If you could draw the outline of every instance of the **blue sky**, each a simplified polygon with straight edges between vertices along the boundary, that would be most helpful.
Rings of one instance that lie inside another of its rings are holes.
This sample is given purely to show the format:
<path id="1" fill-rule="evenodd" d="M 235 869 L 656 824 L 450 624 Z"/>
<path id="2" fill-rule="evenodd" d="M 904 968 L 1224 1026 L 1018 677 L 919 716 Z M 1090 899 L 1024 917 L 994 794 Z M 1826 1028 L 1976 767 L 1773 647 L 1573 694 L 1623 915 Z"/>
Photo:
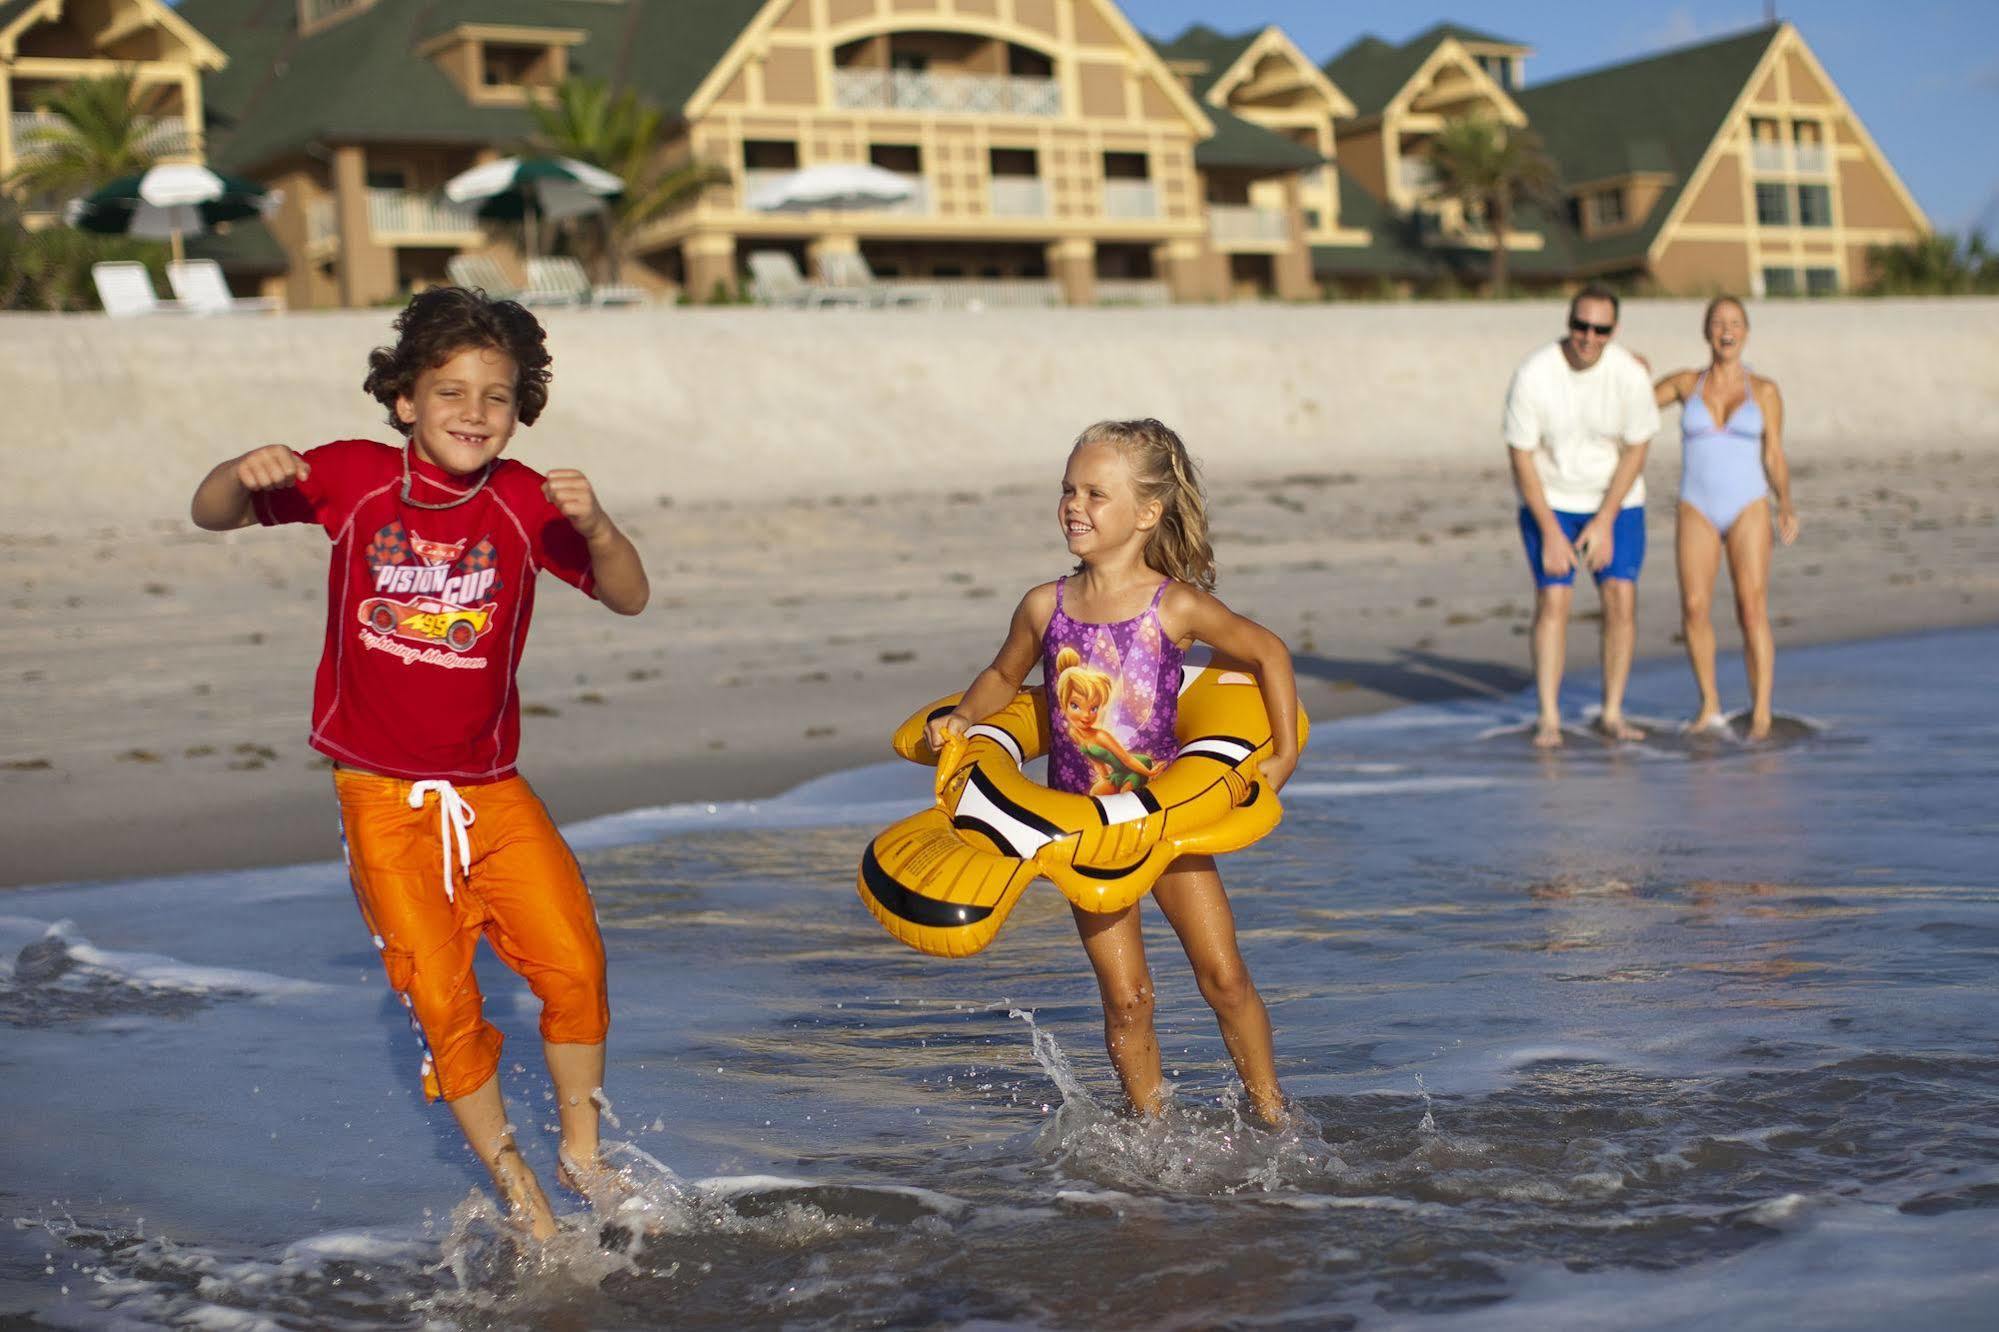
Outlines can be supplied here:
<path id="1" fill-rule="evenodd" d="M 1777 5 L 1777 14 L 1797 26 L 1937 229 L 1961 231 L 1977 225 L 1999 240 L 1999 4 L 1991 0 L 1909 0 L 1891 5 L 1875 0 L 1795 0 Z M 1753 26 L 1765 17 L 1763 0 L 1663 0 L 1651 4 L 1572 0 L 1469 0 L 1452 8 L 1431 10 L 1389 0 L 1124 0 L 1124 11 L 1148 34 L 1171 37 L 1194 21 L 1232 32 L 1277 23 L 1312 57 L 1322 62 L 1365 31 L 1399 42 L 1445 18 L 1519 40 L 1535 48 L 1525 68 L 1529 84 Z"/>

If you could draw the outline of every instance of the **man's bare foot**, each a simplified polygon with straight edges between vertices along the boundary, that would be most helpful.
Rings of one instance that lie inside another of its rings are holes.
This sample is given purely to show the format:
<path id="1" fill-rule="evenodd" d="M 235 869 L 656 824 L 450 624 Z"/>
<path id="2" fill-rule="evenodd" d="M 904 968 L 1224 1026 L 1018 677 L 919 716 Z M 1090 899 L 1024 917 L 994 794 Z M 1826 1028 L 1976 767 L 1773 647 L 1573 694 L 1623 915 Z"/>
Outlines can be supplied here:
<path id="1" fill-rule="evenodd" d="M 1594 725 L 1598 732 L 1610 739 L 1621 741 L 1633 741 L 1643 739 L 1645 734 L 1643 730 L 1627 720 L 1621 715 L 1606 714 L 1599 715 Z"/>
<path id="2" fill-rule="evenodd" d="M 1531 741 L 1536 748 L 1549 749 L 1562 747 L 1564 743 L 1563 735 L 1559 719 L 1542 718 L 1537 723 Z"/>

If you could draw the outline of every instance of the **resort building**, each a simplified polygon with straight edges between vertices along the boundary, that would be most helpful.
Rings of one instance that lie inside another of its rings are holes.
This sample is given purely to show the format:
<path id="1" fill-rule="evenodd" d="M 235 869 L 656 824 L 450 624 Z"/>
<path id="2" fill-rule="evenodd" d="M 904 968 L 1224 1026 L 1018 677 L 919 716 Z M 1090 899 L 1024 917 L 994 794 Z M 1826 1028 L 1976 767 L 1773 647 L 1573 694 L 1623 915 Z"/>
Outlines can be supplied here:
<path id="1" fill-rule="evenodd" d="M 203 79 L 227 65 L 223 52 L 161 0 L 0 0 L 0 99 L 8 113 L 0 122 L 0 180 L 12 175 L 36 150 L 37 141 L 56 128 L 56 119 L 40 107 L 47 99 L 75 81 L 126 73 L 133 79 L 142 110 L 150 120 L 148 144 L 164 160 L 202 161 L 204 120 Z M 64 200 L 17 198 L 31 226 L 55 221 Z"/>
<path id="2" fill-rule="evenodd" d="M 1784 23 L 1540 86 L 1526 81 L 1527 44 L 1446 23 L 1398 45 L 1365 36 L 1321 66 L 1275 26 L 1228 35 L 1199 25 L 1168 41 L 1143 36 L 1113 0 L 252 0 L 0 0 L 0 63 L 18 128 L 40 82 L 133 65 L 160 87 L 162 123 L 179 116 L 191 153 L 207 148 L 218 165 L 283 190 L 268 227 L 237 227 L 241 246 L 264 236 L 292 307 L 373 305 L 446 278 L 454 256 L 487 256 L 518 276 L 517 230 L 443 199 L 443 182 L 475 164 L 523 150 L 563 81 L 579 75 L 631 90 L 663 114 L 662 163 L 711 168 L 714 181 L 624 239 L 625 281 L 696 300 L 735 296 L 756 253 L 778 251 L 807 276 L 831 259 L 880 279 L 919 281 L 948 301 L 1067 303 L 1294 299 L 1484 285 L 1498 245 L 1521 286 L 1557 288 L 1595 277 L 1662 291 L 1843 292 L 1863 283 L 1866 247 L 1917 239 L 1928 224 L 1794 27 Z M 1437 187 L 1428 146 L 1446 123 L 1468 115 L 1539 135 L 1560 171 L 1560 196 L 1521 209 L 1504 237 Z M 767 207 L 766 188 L 806 167 L 861 162 L 904 178 L 906 198 L 862 208 Z"/>

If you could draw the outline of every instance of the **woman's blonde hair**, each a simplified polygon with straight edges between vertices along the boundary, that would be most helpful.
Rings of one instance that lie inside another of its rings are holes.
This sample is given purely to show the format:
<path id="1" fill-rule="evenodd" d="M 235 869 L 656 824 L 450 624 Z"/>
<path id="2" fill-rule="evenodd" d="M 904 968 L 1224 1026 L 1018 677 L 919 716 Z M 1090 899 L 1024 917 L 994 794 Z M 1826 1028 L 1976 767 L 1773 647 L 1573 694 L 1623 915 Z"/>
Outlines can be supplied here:
<path id="1" fill-rule="evenodd" d="M 1708 336 L 1715 313 L 1725 305 L 1734 306 L 1742 316 L 1745 329 L 1749 327 L 1749 318 L 1745 304 L 1738 298 L 1730 294 L 1723 293 L 1714 297 L 1707 305 L 1702 318 L 1701 331 L 1703 337 Z"/>
<path id="2" fill-rule="evenodd" d="M 1095 443 L 1113 443 L 1130 465 L 1140 505 L 1157 500 L 1161 505 L 1161 518 L 1146 541 L 1144 556 L 1147 566 L 1172 578 L 1212 591 L 1217 579 L 1199 473 L 1182 440 L 1173 430 L 1154 418 L 1102 422 L 1090 426 L 1077 439 L 1071 450 Z"/>

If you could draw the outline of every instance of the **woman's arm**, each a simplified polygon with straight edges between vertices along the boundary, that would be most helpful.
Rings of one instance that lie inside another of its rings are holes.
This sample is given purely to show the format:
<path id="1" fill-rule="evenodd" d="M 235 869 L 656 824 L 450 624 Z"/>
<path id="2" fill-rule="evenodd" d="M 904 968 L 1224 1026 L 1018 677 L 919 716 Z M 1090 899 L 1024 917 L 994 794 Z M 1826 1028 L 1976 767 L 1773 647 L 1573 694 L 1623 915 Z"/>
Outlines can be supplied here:
<path id="1" fill-rule="evenodd" d="M 1800 524 L 1791 500 L 1788 464 L 1782 444 L 1783 424 L 1783 406 L 1780 391 L 1773 380 L 1758 378 L 1753 387 L 1763 417 L 1762 462 L 1769 483 L 1776 496 L 1778 505 L 1777 534 L 1784 545 L 1793 544 L 1799 535 Z"/>
<path id="2" fill-rule="evenodd" d="M 1280 790 L 1298 765 L 1298 702 L 1292 657 L 1282 638 L 1256 622 L 1233 612 L 1215 596 L 1189 584 L 1176 583 L 1161 604 L 1161 624 L 1177 642 L 1192 637 L 1250 665 L 1258 679 L 1273 735 L 1273 755 L 1261 766 L 1273 789 Z"/>
<path id="3" fill-rule="evenodd" d="M 1654 386 L 1655 404 L 1661 407 L 1683 402 L 1696 377 L 1695 371 L 1683 370 L 1670 373 L 1658 380 Z"/>
<path id="4" fill-rule="evenodd" d="M 1045 584 L 1030 590 L 1016 607 L 1006 637 L 991 664 L 976 677 L 951 713 L 930 723 L 925 733 L 932 750 L 941 750 L 946 732 L 960 732 L 1001 710 L 1011 701 L 1039 657 L 1040 627 L 1052 610 L 1053 584 Z"/>

